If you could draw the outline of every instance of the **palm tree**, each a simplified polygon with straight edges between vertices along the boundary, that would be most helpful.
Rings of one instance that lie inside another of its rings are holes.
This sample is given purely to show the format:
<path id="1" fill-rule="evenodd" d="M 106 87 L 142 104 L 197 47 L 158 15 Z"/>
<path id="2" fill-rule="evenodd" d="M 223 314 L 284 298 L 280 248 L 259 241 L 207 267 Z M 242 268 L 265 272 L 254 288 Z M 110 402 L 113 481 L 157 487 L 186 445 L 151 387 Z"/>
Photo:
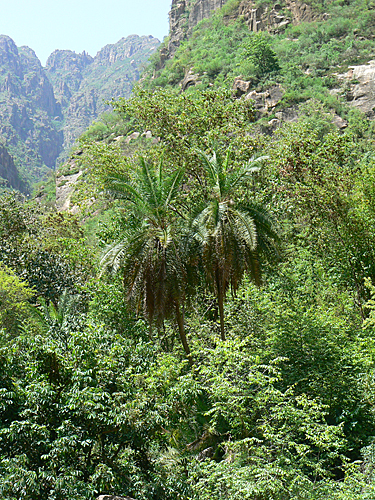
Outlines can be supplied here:
<path id="1" fill-rule="evenodd" d="M 265 209 L 249 201 L 237 203 L 234 198 L 236 191 L 245 185 L 255 172 L 259 171 L 258 163 L 266 157 L 252 159 L 246 164 L 236 169 L 230 170 L 230 150 L 223 159 L 215 149 L 212 158 L 199 150 L 198 152 L 206 173 L 210 190 L 208 202 L 199 208 L 191 223 L 191 227 L 194 239 L 199 243 L 206 282 L 215 294 L 218 302 L 220 321 L 221 338 L 225 341 L 224 314 L 224 300 L 229 287 L 235 295 L 245 271 L 256 284 L 260 285 L 260 269 L 259 254 L 275 255 L 277 236 L 272 220 Z"/>
<path id="2" fill-rule="evenodd" d="M 160 327 L 164 320 L 172 316 L 176 318 L 182 344 L 191 365 L 192 359 L 186 336 L 184 324 L 184 303 L 188 285 L 187 275 L 188 271 L 184 254 L 184 247 L 180 229 L 181 216 L 173 205 L 184 174 L 181 169 L 169 177 L 164 176 L 162 161 L 155 167 L 149 165 L 144 158 L 140 158 L 140 166 L 133 181 L 120 174 L 115 174 L 107 179 L 107 186 L 109 190 L 121 196 L 129 202 L 130 219 L 123 238 L 106 249 L 101 261 L 102 267 L 110 267 L 115 271 L 122 269 L 124 287 L 128 301 L 138 313 L 142 311 L 150 326 L 151 332 L 153 322 Z"/>

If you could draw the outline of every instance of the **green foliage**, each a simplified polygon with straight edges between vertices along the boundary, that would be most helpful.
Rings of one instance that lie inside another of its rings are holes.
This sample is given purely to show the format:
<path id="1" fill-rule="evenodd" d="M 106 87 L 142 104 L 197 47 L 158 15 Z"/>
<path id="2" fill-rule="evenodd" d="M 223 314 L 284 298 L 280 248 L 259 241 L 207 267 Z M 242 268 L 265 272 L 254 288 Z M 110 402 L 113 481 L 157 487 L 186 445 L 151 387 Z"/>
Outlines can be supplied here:
<path id="1" fill-rule="evenodd" d="M 237 7 L 231 2 L 226 4 L 223 10 L 198 24 L 187 41 L 181 44 L 172 60 L 167 61 L 163 70 L 151 64 L 150 71 L 156 71 L 157 78 L 147 81 L 145 86 L 157 87 L 172 86 L 178 84 L 189 70 L 199 74 L 201 82 L 201 87 L 205 88 L 211 83 L 216 87 L 231 85 L 234 77 L 241 75 L 244 79 L 262 77 L 270 71 L 278 70 L 278 66 L 270 43 L 270 39 L 262 35 L 253 35 L 241 18 L 229 23 L 222 20 L 226 10 L 230 16 L 230 10 Z"/>
<path id="2" fill-rule="evenodd" d="M 115 109 L 123 115 L 133 117 L 139 130 L 150 130 L 153 136 L 159 138 L 159 145 L 149 152 L 158 158 L 162 150 L 168 169 L 185 168 L 189 174 L 196 176 L 200 175 L 199 159 L 195 150 L 200 149 L 206 151 L 212 147 L 212 143 L 216 142 L 221 146 L 228 147 L 231 143 L 235 158 L 238 162 L 247 161 L 259 144 L 257 138 L 251 137 L 249 133 L 251 123 L 254 119 L 254 112 L 251 102 L 240 99 L 234 99 L 230 92 L 223 89 L 217 90 L 207 90 L 197 94 L 180 94 L 161 89 L 155 92 L 140 90 L 128 101 L 120 100 L 114 103 Z"/>
<path id="3" fill-rule="evenodd" d="M 36 296 L 40 296 L 57 305 L 60 295 L 66 290 L 75 293 L 80 286 L 81 288 L 89 276 L 92 266 L 88 253 L 88 249 L 79 249 L 83 242 L 82 231 L 76 219 L 72 216 L 60 214 L 52 215 L 44 214 L 34 205 L 26 203 L 15 195 L 10 195 L 2 197 L 2 205 L 0 209 L 0 258 L 21 280 L 25 280 L 34 291 Z"/>
<path id="4" fill-rule="evenodd" d="M 359 308 L 368 296 L 362 282 L 366 276 L 374 277 L 373 258 L 372 202 L 369 197 L 361 194 L 371 186 L 365 182 L 368 157 L 364 158 L 362 169 L 357 158 L 360 151 L 351 134 L 343 135 L 331 133 L 320 139 L 317 131 L 307 124 L 293 125 L 284 129 L 279 145 L 271 153 L 278 171 L 277 175 L 287 197 L 285 198 L 286 208 L 300 227 L 305 236 L 325 258 L 329 265 L 337 270 L 341 283 L 352 287 L 357 296 Z M 309 220 L 307 227 L 302 227 Z"/>
<path id="5" fill-rule="evenodd" d="M 330 90 L 340 85 L 334 76 L 370 53 L 373 15 L 362 2 L 328 3 L 323 8 L 330 13 L 329 21 L 292 26 L 274 38 L 248 32 L 245 23 L 228 18 L 238 7 L 238 1 L 230 0 L 225 9 L 200 24 L 163 70 L 160 57 L 154 57 L 155 78 L 147 86 L 165 86 L 161 91 L 136 90 L 132 99 L 114 102 L 115 113 L 104 117 L 81 138 L 82 153 L 73 168 L 88 167 L 73 202 L 100 214 L 96 220 L 86 218 L 84 228 L 74 215 L 47 212 L 9 196 L 2 199 L 0 216 L 0 297 L 2 301 L 0 340 L 0 496 L 10 500 L 90 500 L 104 493 L 150 500 L 213 500 L 218 498 L 260 500 L 358 500 L 374 498 L 375 387 L 374 383 L 375 177 L 371 126 L 363 114 L 347 108 Z M 299 122 L 285 125 L 272 137 L 256 136 L 255 112 L 249 100 L 234 99 L 228 89 L 189 89 L 182 94 L 168 88 L 191 70 L 200 72 L 201 87 L 231 85 L 234 76 L 247 77 L 258 90 L 280 82 L 286 91 L 279 108 L 299 104 Z M 348 119 L 347 131 L 338 133 L 332 123 L 333 111 Z M 254 154 L 266 149 L 268 157 L 261 169 L 254 168 Z M 104 251 L 103 265 L 114 272 L 97 272 L 97 256 Z M 4 299 L 7 312 L 18 329 L 4 323 Z M 218 340 L 224 324 L 223 306 L 225 296 L 225 340 Z M 276 240 L 280 244 L 277 266 L 274 257 Z M 360 25 L 362 39 L 352 30 Z M 141 136 L 151 130 L 152 140 Z"/>
<path id="6" fill-rule="evenodd" d="M 236 203 L 236 194 L 258 169 L 257 163 L 265 158 L 252 159 L 246 164 L 236 169 L 230 166 L 231 151 L 227 151 L 225 159 L 221 157 L 220 152 L 216 149 L 211 159 L 203 151 L 198 152 L 207 175 L 209 190 L 209 199 L 194 217 L 191 226 L 193 236 L 198 243 L 206 280 L 217 298 L 220 313 L 221 333 L 222 340 L 225 340 L 223 303 L 229 287 L 234 295 L 238 289 L 245 271 L 249 274 L 256 284 L 260 285 L 260 269 L 259 256 L 262 252 L 269 256 L 276 253 L 274 249 L 277 238 L 271 219 L 263 207 L 257 206 L 253 201 L 247 200 L 245 204 Z"/>
<path id="7" fill-rule="evenodd" d="M 271 47 L 271 38 L 263 32 L 258 32 L 253 35 L 245 45 L 244 57 L 249 59 L 254 66 L 256 76 L 261 77 L 271 72 L 278 71 L 280 67 L 275 54 Z"/>
<path id="8" fill-rule="evenodd" d="M 140 165 L 133 183 L 121 174 L 114 174 L 107 178 L 106 187 L 129 202 L 132 218 L 122 241 L 114 243 L 107 248 L 101 262 L 102 266 L 110 267 L 116 271 L 120 268 L 122 272 L 126 296 L 138 313 L 143 305 L 143 312 L 150 325 L 155 321 L 160 330 L 165 319 L 176 314 L 181 340 L 186 353 L 190 358 L 190 352 L 187 342 L 181 312 L 189 283 L 185 276 L 188 272 L 176 228 L 176 216 L 173 211 L 173 206 L 183 178 L 183 171 L 178 171 L 171 177 L 164 176 L 162 160 L 156 168 L 150 165 L 141 157 Z"/>
<path id="9" fill-rule="evenodd" d="M 29 287 L 28 284 L 22 281 L 8 268 L 0 262 L 0 325 L 10 331 L 13 330 L 20 318 L 24 316 L 27 309 L 27 301 L 33 297 L 34 293 Z"/>

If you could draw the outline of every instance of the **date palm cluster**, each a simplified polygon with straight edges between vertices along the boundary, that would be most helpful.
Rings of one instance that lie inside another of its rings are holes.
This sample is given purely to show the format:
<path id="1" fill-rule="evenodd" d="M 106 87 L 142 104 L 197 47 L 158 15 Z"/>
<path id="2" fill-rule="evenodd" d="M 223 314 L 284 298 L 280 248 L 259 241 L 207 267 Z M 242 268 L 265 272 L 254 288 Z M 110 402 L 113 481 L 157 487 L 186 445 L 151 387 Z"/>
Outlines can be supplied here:
<path id="1" fill-rule="evenodd" d="M 177 202 L 183 188 L 184 170 L 179 170 L 170 175 L 165 174 L 162 160 L 155 166 L 140 158 L 138 170 L 132 180 L 121 174 L 113 174 L 107 178 L 107 188 L 128 202 L 129 216 L 127 227 L 120 240 L 108 246 L 103 254 L 101 261 L 102 267 L 122 273 L 124 288 L 128 302 L 137 313 L 142 313 L 150 325 L 150 332 L 153 325 L 160 327 L 166 319 L 176 319 L 180 339 L 190 363 L 193 363 L 185 331 L 184 312 L 186 300 L 195 295 L 198 285 L 206 286 L 215 296 L 219 310 L 221 339 L 225 341 L 224 303 L 228 290 L 235 294 L 245 273 L 259 286 L 261 280 L 259 259 L 262 254 L 268 257 L 276 255 L 277 233 L 272 218 L 264 208 L 252 202 L 247 195 L 240 197 L 246 201 L 237 201 L 236 193 L 245 187 L 264 158 L 251 159 L 248 163 L 236 168 L 230 168 L 230 150 L 224 157 L 216 150 L 211 157 L 202 151 L 197 151 L 205 174 L 205 194 L 187 210 L 182 210 Z"/>

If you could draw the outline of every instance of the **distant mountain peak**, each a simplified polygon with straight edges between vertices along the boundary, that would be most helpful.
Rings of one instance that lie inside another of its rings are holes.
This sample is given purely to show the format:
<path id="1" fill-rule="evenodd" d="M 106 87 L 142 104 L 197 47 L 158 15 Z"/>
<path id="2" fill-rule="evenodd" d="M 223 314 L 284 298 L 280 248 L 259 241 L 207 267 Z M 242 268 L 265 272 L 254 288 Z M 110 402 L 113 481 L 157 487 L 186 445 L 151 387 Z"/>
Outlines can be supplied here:
<path id="1" fill-rule="evenodd" d="M 142 70 L 152 52 L 156 51 L 160 41 L 151 36 L 130 35 L 113 44 L 108 44 L 93 57 L 85 51 L 78 53 L 71 50 L 55 50 L 48 58 L 44 69 L 35 52 L 27 46 L 18 47 L 8 35 L 0 35 L 0 137 L 5 138 L 6 148 L 20 167 L 20 173 L 31 181 L 37 180 L 48 168 L 54 168 L 63 150 L 67 150 L 78 136 L 103 112 L 109 107 L 104 102 L 121 96 L 129 97 L 134 83 L 139 79 Z"/>

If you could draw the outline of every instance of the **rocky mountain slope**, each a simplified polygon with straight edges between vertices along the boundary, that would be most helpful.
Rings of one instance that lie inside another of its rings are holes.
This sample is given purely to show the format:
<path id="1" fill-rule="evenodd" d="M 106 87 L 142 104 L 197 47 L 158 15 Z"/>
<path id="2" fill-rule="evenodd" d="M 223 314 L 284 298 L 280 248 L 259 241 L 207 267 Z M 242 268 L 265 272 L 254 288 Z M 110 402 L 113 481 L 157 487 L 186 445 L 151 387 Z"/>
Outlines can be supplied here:
<path id="1" fill-rule="evenodd" d="M 169 14 L 170 28 L 168 46 L 168 56 L 171 57 L 175 52 L 181 42 L 190 36 L 194 27 L 202 20 L 210 16 L 212 12 L 220 8 L 225 4 L 227 0 L 173 0 Z"/>
<path id="2" fill-rule="evenodd" d="M 10 37 L 1 34 L 0 39 L 0 136 L 4 141 L 4 147 L 13 158 L 22 178 L 30 184 L 38 180 L 50 169 L 54 168 L 64 150 L 70 147 L 82 131 L 106 109 L 105 101 L 117 96 L 130 96 L 132 87 L 150 56 L 159 45 L 159 41 L 152 37 L 139 37 L 135 35 L 122 39 L 115 44 L 105 46 L 94 58 L 85 53 L 77 54 L 71 51 L 55 51 L 48 60 L 44 69 L 33 50 L 27 47 L 18 48 Z M 16 188 L 15 184 L 2 175 L 6 179 Z"/>
<path id="3" fill-rule="evenodd" d="M 144 78 L 146 88 L 180 87 L 183 91 L 192 86 L 203 89 L 213 86 L 231 88 L 237 96 L 244 95 L 253 100 L 260 116 L 279 120 L 274 114 L 296 120 L 298 106 L 312 98 L 322 102 L 334 115 L 334 121 L 342 127 L 346 123 L 349 108 L 354 107 L 371 119 L 374 115 L 375 99 L 373 89 L 373 60 L 375 56 L 374 7 L 371 2 L 365 6 L 356 0 L 349 0 L 338 5 L 330 0 L 321 3 L 283 0 L 277 2 L 244 0 L 173 0 L 170 15 L 170 35 L 167 43 L 162 46 L 150 65 Z M 265 94 L 276 89 L 279 97 L 272 107 L 264 105 Z M 267 67 L 267 56 L 274 53 L 274 68 Z M 269 53 L 260 54 L 264 48 Z"/>
<path id="4" fill-rule="evenodd" d="M 307 113 L 325 116 L 339 129 L 363 127 L 365 131 L 373 129 L 369 121 L 374 117 L 375 99 L 373 80 L 374 65 L 371 61 L 375 58 L 373 11 L 371 4 L 365 9 L 357 0 L 351 0 L 339 7 L 329 1 L 323 4 L 298 2 L 291 0 L 282 0 L 276 3 L 265 0 L 255 3 L 250 0 L 173 0 L 170 15 L 170 36 L 154 55 L 142 78 L 142 87 L 154 89 L 162 87 L 183 91 L 192 86 L 202 90 L 212 87 L 232 88 L 234 96 L 242 96 L 253 102 L 256 119 L 254 133 L 271 134 L 286 121 L 296 121 Z M 129 44 L 123 43 L 121 51 L 118 44 L 106 47 L 93 59 L 85 53 L 79 55 L 66 51 L 57 51 L 51 55 L 47 65 L 48 76 L 54 85 L 57 101 L 65 115 L 70 117 L 63 127 L 66 143 L 94 117 L 93 109 L 103 105 L 96 95 L 96 81 L 104 81 L 106 75 L 115 80 L 117 67 L 134 60 L 138 45 L 136 36 Z M 100 124 L 96 131 L 88 132 L 95 141 L 130 141 L 135 133 L 139 135 L 147 132 L 142 130 L 135 132 L 115 122 Z M 66 178 L 62 180 L 64 191 L 59 198 L 61 207 L 74 187 Z M 252 51 L 257 44 L 268 50 L 269 61 L 263 62 Z M 106 98 L 117 97 L 115 85 L 106 87 L 102 82 L 101 89 L 106 92 Z M 105 69 L 105 60 L 112 60 L 111 70 Z M 72 169 L 73 175 L 78 175 L 75 163 Z M 61 183 L 57 182 L 56 190 L 60 193 Z"/>
<path id="5" fill-rule="evenodd" d="M 46 73 L 53 85 L 56 98 L 61 107 L 64 118 L 64 124 L 62 128 L 64 139 L 63 150 L 67 151 L 77 137 L 101 114 L 110 108 L 105 102 L 122 96 L 129 97 L 134 83 L 138 80 L 149 58 L 159 45 L 159 41 L 151 36 L 143 36 L 131 35 L 114 44 L 108 45 L 101 49 L 94 58 L 85 53 L 77 54 L 71 51 L 64 51 L 58 50 L 52 53 L 46 64 Z"/>
<path id="6" fill-rule="evenodd" d="M 57 157 L 62 148 L 63 136 L 59 129 L 63 119 L 60 106 L 55 99 L 52 85 L 35 53 L 29 47 L 22 47 L 18 49 L 12 39 L 3 35 L 0 39 L 0 136 L 5 140 L 8 151 L 17 161 L 21 175 L 30 181 L 34 181 L 49 168 L 53 168 Z"/>
<path id="7" fill-rule="evenodd" d="M 27 188 L 26 183 L 21 180 L 19 173 L 13 159 L 8 152 L 3 146 L 0 146 L 0 192 L 4 189 L 11 187 L 18 190 L 22 192 L 26 192 Z"/>

